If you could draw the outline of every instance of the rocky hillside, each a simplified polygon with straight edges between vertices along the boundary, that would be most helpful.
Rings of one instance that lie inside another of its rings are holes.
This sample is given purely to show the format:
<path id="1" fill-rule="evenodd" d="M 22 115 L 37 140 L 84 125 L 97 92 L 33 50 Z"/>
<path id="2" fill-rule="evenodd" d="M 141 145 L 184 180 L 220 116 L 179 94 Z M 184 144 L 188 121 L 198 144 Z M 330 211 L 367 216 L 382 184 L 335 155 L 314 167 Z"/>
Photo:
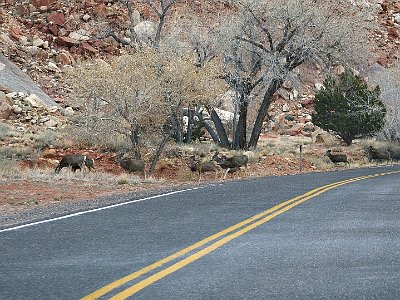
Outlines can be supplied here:
<path id="1" fill-rule="evenodd" d="M 49 128 L 62 127 L 64 121 L 63 115 L 71 116 L 77 108 L 67 98 L 68 91 L 64 83 L 65 72 L 73 68 L 78 61 L 99 57 L 108 57 L 124 53 L 127 49 L 121 41 L 129 40 L 129 18 L 125 7 L 118 4 L 118 1 L 107 0 L 95 1 L 91 0 L 75 1 L 40 0 L 24 1 L 0 0 L 0 51 L 28 75 L 64 109 L 50 108 L 40 105 L 40 99 L 33 100 L 35 96 L 26 91 L 11 90 L 6 83 L 0 82 L 0 118 L 15 120 L 14 125 L 22 130 L 28 125 Z M 288 81 L 276 95 L 274 103 L 271 108 L 271 121 L 265 124 L 266 129 L 282 134 L 296 135 L 300 134 L 309 135 L 314 129 L 310 121 L 311 117 L 314 89 L 318 89 L 320 83 L 314 79 L 308 82 L 309 88 L 300 93 L 295 85 Z M 353 4 L 370 8 L 370 19 L 376 26 L 376 30 L 371 36 L 371 40 L 376 46 L 376 63 L 388 67 L 400 58 L 400 1 L 386 0 L 352 0 Z M 229 9 L 229 1 L 188 1 L 186 6 L 177 9 L 176 13 L 181 13 L 187 9 L 209 14 L 218 10 Z M 137 26 L 154 17 L 145 5 L 136 5 L 135 24 Z M 104 37 L 105 24 L 113 27 L 115 32 L 119 32 L 118 41 L 110 36 Z M 310 78 L 316 75 L 311 73 Z"/>

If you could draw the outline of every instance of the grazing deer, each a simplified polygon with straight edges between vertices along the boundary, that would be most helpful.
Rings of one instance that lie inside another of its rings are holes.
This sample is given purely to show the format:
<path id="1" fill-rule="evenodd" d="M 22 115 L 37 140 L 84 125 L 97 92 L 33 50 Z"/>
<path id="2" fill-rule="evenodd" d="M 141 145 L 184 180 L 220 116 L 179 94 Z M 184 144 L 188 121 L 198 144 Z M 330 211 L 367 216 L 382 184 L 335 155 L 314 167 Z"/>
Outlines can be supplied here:
<path id="1" fill-rule="evenodd" d="M 140 172 L 142 173 L 144 178 L 146 178 L 145 164 L 144 160 L 140 159 L 126 158 L 124 158 L 124 154 L 119 154 L 121 155 L 118 155 L 115 161 L 120 166 L 126 171 L 129 173 Z"/>
<path id="2" fill-rule="evenodd" d="M 371 163 L 374 159 L 378 164 L 378 161 L 382 161 L 386 160 L 388 163 L 390 159 L 391 161 L 391 156 L 389 151 L 382 149 L 374 149 L 373 146 L 369 146 L 367 152 L 368 150 L 368 154 L 369 160 Z"/>
<path id="3" fill-rule="evenodd" d="M 78 169 L 83 170 L 85 166 L 86 167 L 87 167 L 89 171 L 94 170 L 95 170 L 94 164 L 94 160 L 91 158 L 87 156 L 80 154 L 72 154 L 68 155 L 65 155 L 61 160 L 55 169 L 55 173 L 57 174 L 65 167 L 71 167 L 72 171 L 74 172 Z"/>
<path id="4" fill-rule="evenodd" d="M 222 168 L 226 170 L 223 179 L 225 179 L 228 172 L 234 172 L 238 171 L 241 167 L 245 167 L 247 170 L 248 158 L 246 155 L 235 155 L 231 157 L 227 157 L 224 155 L 219 156 L 219 151 L 215 152 L 212 158 L 212 160 L 216 161 L 218 165 Z"/>
<path id="5" fill-rule="evenodd" d="M 215 179 L 217 176 L 217 172 L 221 169 L 218 164 L 214 161 L 213 160 L 204 162 L 202 162 L 198 159 L 197 159 L 195 155 L 191 155 L 189 163 L 189 166 L 192 172 L 198 172 L 198 183 L 199 181 L 200 183 L 202 174 L 207 172 L 211 172 L 211 171 L 215 172 Z"/>
<path id="6" fill-rule="evenodd" d="M 332 155 L 331 150 L 327 150 L 325 154 L 325 156 L 328 156 L 331 161 L 335 164 L 342 163 L 340 162 L 347 163 L 350 168 L 350 163 L 349 163 L 346 155 L 344 154 L 333 154 Z"/>

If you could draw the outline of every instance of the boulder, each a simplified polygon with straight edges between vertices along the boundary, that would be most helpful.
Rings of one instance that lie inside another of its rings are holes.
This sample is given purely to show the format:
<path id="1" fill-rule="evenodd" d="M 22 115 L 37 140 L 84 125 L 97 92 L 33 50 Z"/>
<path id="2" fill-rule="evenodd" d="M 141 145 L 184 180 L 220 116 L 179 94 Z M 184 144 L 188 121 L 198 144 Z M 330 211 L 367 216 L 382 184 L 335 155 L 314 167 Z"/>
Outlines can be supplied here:
<path id="1" fill-rule="evenodd" d="M 42 154 L 43 159 L 44 158 L 48 158 L 53 159 L 57 157 L 57 152 L 56 150 L 51 148 L 52 149 L 45 149 Z"/>
<path id="2" fill-rule="evenodd" d="M 44 91 L 40 89 L 36 83 L 25 73 L 3 55 L 0 52 L 0 80 L 1 86 L 9 90 L 14 91 L 21 91 L 33 93 L 42 99 L 48 106 L 52 106 L 56 104 L 52 98 L 47 95 Z"/>
<path id="3" fill-rule="evenodd" d="M 48 121 L 44 122 L 44 125 L 47 127 L 51 128 L 56 127 L 58 126 L 58 122 L 57 121 L 53 119 L 49 119 Z"/>
<path id="4" fill-rule="evenodd" d="M 35 94 L 31 94 L 23 100 L 25 101 L 23 102 L 30 104 L 30 106 L 35 107 L 33 108 L 45 107 L 47 107 L 46 106 L 42 99 L 36 95 Z"/>
<path id="5" fill-rule="evenodd" d="M 290 129 L 286 130 L 286 134 L 291 136 L 295 136 L 301 134 L 302 130 L 303 131 L 305 124 L 301 123 L 298 123 L 296 124 L 292 127 Z"/>
<path id="6" fill-rule="evenodd" d="M 69 116 L 67 117 L 73 116 L 75 112 L 74 111 L 72 107 L 68 107 L 66 108 L 65 109 L 65 116 Z"/>
<path id="7" fill-rule="evenodd" d="M 49 6 L 57 2 L 57 0 L 32 0 L 32 5 L 33 5 L 38 8 L 42 6 Z"/>
<path id="8" fill-rule="evenodd" d="M 20 106 L 15 104 L 15 105 L 12 106 L 13 113 L 17 114 L 21 114 L 23 110 Z"/>
<path id="9" fill-rule="evenodd" d="M 65 17 L 63 13 L 55 11 L 54 11 L 50 13 L 47 18 L 48 22 L 50 22 L 59 26 L 62 26 L 65 22 Z"/>
<path id="10" fill-rule="evenodd" d="M 11 113 L 12 109 L 5 94 L 4 93 L 0 91 L 0 119 L 8 119 Z"/>
<path id="11" fill-rule="evenodd" d="M 139 24 L 141 20 L 141 16 L 138 10 L 134 10 L 132 15 L 134 27 L 135 26 Z"/>
<path id="12" fill-rule="evenodd" d="M 74 65 L 75 63 L 75 61 L 71 54 L 67 51 L 62 51 L 57 55 L 56 60 L 58 62 L 62 65 L 64 66 L 67 65 Z"/>
<path id="13" fill-rule="evenodd" d="M 143 21 L 139 23 L 134 27 L 136 33 L 137 33 L 138 38 L 147 43 L 149 43 L 154 39 L 156 32 L 156 25 L 154 22 L 150 21 Z"/>
<path id="14" fill-rule="evenodd" d="M 69 37 L 75 40 L 80 41 L 85 41 L 90 40 L 90 35 L 87 31 L 80 29 L 81 30 L 74 31 L 69 34 Z"/>

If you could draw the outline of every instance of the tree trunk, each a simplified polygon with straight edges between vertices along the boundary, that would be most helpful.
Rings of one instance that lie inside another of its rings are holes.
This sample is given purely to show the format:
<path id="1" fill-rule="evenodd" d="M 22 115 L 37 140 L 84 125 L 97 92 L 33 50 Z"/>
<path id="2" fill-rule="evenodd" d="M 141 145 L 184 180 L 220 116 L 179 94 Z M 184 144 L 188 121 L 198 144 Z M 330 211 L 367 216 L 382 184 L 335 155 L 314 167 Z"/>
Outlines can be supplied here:
<path id="1" fill-rule="evenodd" d="M 189 107 L 188 110 L 188 121 L 187 130 L 186 134 L 185 143 L 190 144 L 192 141 L 193 128 L 194 120 L 194 110 Z"/>
<path id="2" fill-rule="evenodd" d="M 130 139 L 132 143 L 134 152 L 135 159 L 141 159 L 141 154 L 139 144 L 139 126 L 136 124 L 132 124 L 131 127 L 130 135 Z"/>
<path id="3" fill-rule="evenodd" d="M 263 123 L 266 116 L 268 112 L 268 109 L 272 101 L 272 98 L 275 92 L 280 88 L 283 83 L 283 79 L 279 78 L 280 79 L 273 79 L 264 95 L 264 97 L 254 124 L 250 140 L 248 144 L 248 148 L 255 149 L 257 145 L 262 128 Z"/>
<path id="4" fill-rule="evenodd" d="M 154 174 L 155 169 L 157 162 L 158 162 L 170 136 L 169 134 L 164 134 L 164 135 L 160 144 L 151 162 L 150 169 L 149 171 L 151 176 Z"/>
<path id="5" fill-rule="evenodd" d="M 231 144 L 230 146 L 229 140 L 227 135 L 223 124 L 217 113 L 215 111 L 211 106 L 206 106 L 207 110 L 210 115 L 211 119 L 213 122 L 215 126 L 220 142 L 220 146 L 226 148 L 230 148 Z"/>
<path id="6" fill-rule="evenodd" d="M 238 120 L 234 136 L 234 140 L 232 148 L 238 150 L 238 149 L 242 150 L 246 149 L 247 143 L 246 145 L 247 139 L 247 123 L 248 103 L 244 100 L 246 100 L 246 96 L 241 94 L 239 104 L 239 120 Z"/>
<path id="7" fill-rule="evenodd" d="M 217 133 L 214 130 L 204 119 L 201 112 L 197 112 L 196 114 L 201 122 L 202 122 L 204 127 L 210 135 L 214 142 L 215 143 L 218 145 L 220 145 L 221 144 Z"/>
<path id="8" fill-rule="evenodd" d="M 181 124 L 179 121 L 178 116 L 176 113 L 172 112 L 171 114 L 170 121 L 172 129 L 172 135 L 177 143 L 182 143 L 183 141 L 183 132 Z"/>
<path id="9" fill-rule="evenodd" d="M 166 12 L 165 10 L 160 16 L 156 34 L 155 39 L 153 43 L 154 48 L 159 49 L 159 45 L 161 40 L 161 32 L 163 28 L 165 22 Z"/>

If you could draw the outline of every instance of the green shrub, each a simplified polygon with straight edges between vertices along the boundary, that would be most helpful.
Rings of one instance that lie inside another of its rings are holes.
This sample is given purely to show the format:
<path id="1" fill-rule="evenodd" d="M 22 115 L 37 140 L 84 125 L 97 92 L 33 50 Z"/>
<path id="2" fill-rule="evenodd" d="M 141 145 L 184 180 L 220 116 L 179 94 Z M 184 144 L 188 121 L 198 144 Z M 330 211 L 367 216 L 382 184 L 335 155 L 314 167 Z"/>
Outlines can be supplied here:
<path id="1" fill-rule="evenodd" d="M 370 136 L 378 132 L 383 128 L 386 111 L 385 105 L 380 98 L 380 90 L 378 86 L 370 91 L 365 81 L 350 70 L 347 70 L 336 79 L 330 76 L 324 81 L 324 87 L 316 94 L 314 106 L 315 112 L 313 115 L 313 123 L 325 130 L 330 131 L 338 135 L 347 145 L 351 145 L 354 138 Z"/>

